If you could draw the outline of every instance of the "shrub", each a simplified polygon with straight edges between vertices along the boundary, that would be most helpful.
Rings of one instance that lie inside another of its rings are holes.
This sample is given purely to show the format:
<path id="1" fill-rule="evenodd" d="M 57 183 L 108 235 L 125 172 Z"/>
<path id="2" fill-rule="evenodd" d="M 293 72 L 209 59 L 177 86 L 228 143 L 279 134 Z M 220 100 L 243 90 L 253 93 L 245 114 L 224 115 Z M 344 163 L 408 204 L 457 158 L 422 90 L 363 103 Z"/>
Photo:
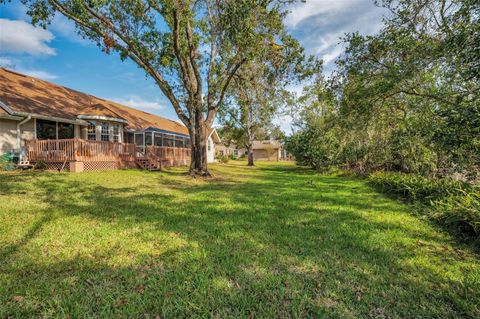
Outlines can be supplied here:
<path id="1" fill-rule="evenodd" d="M 386 193 L 397 195 L 409 200 L 421 203 L 426 209 L 423 210 L 430 218 L 437 221 L 450 228 L 453 228 L 463 235 L 472 236 L 480 239 L 480 187 L 466 183 L 449 179 L 439 179 L 435 180 L 411 174 L 407 174 L 386 172 L 377 172 L 369 175 L 369 182 L 375 187 Z"/>
<path id="2" fill-rule="evenodd" d="M 224 163 L 224 164 L 229 162 L 229 157 L 225 155 L 219 155 L 218 154 L 217 159 L 219 163 Z"/>
<path id="3" fill-rule="evenodd" d="M 34 169 L 39 170 L 45 170 L 47 167 L 46 163 L 42 160 L 40 160 L 35 163 Z"/>

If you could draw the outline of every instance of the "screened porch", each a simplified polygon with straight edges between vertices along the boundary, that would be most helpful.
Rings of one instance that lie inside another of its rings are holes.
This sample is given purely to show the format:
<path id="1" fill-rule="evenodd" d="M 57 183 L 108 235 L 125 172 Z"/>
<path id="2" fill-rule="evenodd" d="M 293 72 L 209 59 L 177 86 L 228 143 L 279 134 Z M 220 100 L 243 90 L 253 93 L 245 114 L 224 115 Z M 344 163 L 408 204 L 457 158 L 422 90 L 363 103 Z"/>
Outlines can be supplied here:
<path id="1" fill-rule="evenodd" d="M 124 139 L 126 143 L 130 143 L 136 145 L 138 151 L 143 152 L 145 151 L 146 147 L 151 146 L 159 147 L 178 148 L 190 148 L 190 137 L 186 135 L 178 134 L 166 131 L 160 129 L 150 128 L 142 131 L 130 132 L 126 132 Z"/>

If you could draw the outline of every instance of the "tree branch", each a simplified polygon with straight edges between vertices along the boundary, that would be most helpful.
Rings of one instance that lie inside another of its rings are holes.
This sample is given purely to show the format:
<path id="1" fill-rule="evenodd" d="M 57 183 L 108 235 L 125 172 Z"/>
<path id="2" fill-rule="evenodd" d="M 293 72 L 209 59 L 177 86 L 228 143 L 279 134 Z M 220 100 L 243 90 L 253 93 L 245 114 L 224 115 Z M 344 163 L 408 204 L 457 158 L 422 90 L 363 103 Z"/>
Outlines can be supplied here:
<path id="1" fill-rule="evenodd" d="M 208 107 L 208 111 L 207 118 L 206 122 L 210 125 L 212 124 L 215 116 L 216 112 L 221 105 L 223 101 L 226 91 L 233 77 L 241 66 L 242 64 L 246 62 L 246 58 L 242 58 L 239 62 L 237 62 L 229 73 L 220 93 L 219 98 L 216 104 L 209 105 Z"/>
<path id="2" fill-rule="evenodd" d="M 180 103 L 175 96 L 173 90 L 166 80 L 153 68 L 151 64 L 142 57 L 138 50 L 136 50 L 131 40 L 116 28 L 112 22 L 106 18 L 100 15 L 84 4 L 83 4 L 88 13 L 97 20 L 105 27 L 112 32 L 128 46 L 124 47 L 116 41 L 115 45 L 128 55 L 131 59 L 152 76 L 162 91 L 172 104 L 177 114 L 185 125 L 189 122 L 188 118 L 180 107 Z M 78 18 L 59 2 L 55 0 L 49 0 L 50 3 L 61 13 L 74 21 L 80 25 L 96 33 L 100 36 L 103 36 L 103 32 L 92 25 Z"/>

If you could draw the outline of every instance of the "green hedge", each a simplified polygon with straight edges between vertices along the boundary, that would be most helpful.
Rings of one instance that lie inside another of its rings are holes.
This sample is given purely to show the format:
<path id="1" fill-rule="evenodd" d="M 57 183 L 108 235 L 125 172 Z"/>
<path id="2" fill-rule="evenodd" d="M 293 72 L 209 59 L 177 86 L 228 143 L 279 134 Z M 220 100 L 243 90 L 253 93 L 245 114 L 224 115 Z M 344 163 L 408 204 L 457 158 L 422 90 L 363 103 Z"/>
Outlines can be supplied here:
<path id="1" fill-rule="evenodd" d="M 441 179 L 435 180 L 411 174 L 407 174 L 387 172 L 377 172 L 369 175 L 369 182 L 375 187 L 383 192 L 400 196 L 411 201 L 421 203 L 426 209 L 423 210 L 428 217 L 441 223 L 450 228 L 454 228 L 458 232 L 464 235 L 474 237 L 480 240 L 480 185 L 471 185 L 463 182 L 446 179 Z"/>

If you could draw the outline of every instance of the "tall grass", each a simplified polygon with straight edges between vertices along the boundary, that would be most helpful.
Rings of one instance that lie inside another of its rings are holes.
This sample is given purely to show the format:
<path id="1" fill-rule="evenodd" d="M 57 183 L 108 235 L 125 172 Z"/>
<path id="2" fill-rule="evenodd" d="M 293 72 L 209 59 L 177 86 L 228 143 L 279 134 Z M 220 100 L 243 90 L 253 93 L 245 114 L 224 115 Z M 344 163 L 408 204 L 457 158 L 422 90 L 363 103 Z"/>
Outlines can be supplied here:
<path id="1" fill-rule="evenodd" d="M 378 189 L 384 192 L 400 196 L 408 200 L 420 203 L 425 209 L 421 210 L 430 218 L 441 223 L 446 226 L 455 230 L 459 235 L 469 237 L 479 241 L 480 237 L 480 189 L 479 185 L 473 185 L 458 181 L 454 181 L 449 179 L 441 179 L 435 180 L 411 174 L 396 173 L 390 172 L 376 172 L 369 176 L 369 182 Z"/>

